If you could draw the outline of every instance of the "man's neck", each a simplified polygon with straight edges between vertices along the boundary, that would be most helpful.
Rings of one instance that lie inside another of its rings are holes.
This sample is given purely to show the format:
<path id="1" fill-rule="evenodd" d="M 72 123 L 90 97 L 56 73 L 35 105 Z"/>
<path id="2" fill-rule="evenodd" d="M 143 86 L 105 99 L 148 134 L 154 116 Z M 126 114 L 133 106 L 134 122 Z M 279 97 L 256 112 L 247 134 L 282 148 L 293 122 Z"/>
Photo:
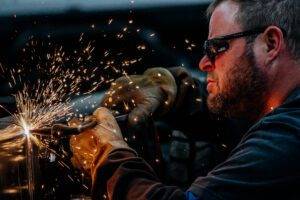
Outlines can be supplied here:
<path id="1" fill-rule="evenodd" d="M 293 90 L 298 87 L 300 86 L 300 65 L 290 62 L 291 63 L 286 62 L 288 63 L 280 66 L 279 70 L 272 74 L 272 78 L 269 82 L 268 90 L 266 94 L 266 99 L 265 103 L 264 108 L 259 117 L 260 118 L 266 115 L 271 112 L 282 104 Z"/>

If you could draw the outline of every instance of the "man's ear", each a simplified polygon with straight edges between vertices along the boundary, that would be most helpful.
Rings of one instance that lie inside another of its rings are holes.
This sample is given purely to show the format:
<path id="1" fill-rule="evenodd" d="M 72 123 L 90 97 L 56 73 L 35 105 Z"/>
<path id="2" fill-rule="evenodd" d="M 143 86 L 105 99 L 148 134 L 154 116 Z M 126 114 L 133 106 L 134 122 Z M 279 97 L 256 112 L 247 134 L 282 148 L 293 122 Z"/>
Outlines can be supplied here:
<path id="1" fill-rule="evenodd" d="M 280 52 L 283 48 L 284 42 L 284 36 L 283 31 L 279 28 L 275 26 L 270 26 L 264 31 L 263 40 L 265 42 L 266 50 L 266 57 L 265 64 L 267 65 L 277 58 Z"/>

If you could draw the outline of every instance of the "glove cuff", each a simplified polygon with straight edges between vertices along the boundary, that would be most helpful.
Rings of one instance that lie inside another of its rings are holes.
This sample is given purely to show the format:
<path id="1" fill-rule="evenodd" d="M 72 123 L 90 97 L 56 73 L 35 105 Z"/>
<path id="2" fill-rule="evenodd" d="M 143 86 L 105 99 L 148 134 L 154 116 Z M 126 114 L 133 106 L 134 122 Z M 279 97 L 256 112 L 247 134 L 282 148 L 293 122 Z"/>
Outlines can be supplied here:
<path id="1" fill-rule="evenodd" d="M 184 115 L 192 115 L 199 112 L 207 112 L 206 102 L 207 94 L 205 86 L 205 83 L 197 79 L 192 77 L 188 71 L 185 68 L 181 67 L 172 67 L 168 69 L 173 76 L 176 82 L 177 86 L 177 94 L 175 102 L 175 104 L 173 107 L 172 112 L 180 113 Z"/>

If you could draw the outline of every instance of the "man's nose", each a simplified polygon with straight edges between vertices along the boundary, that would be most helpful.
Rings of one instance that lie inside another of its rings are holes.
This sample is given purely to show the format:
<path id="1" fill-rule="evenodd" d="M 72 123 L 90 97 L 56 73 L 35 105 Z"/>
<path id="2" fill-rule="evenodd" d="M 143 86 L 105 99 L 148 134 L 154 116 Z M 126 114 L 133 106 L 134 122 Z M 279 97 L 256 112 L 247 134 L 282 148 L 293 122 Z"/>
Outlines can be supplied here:
<path id="1" fill-rule="evenodd" d="M 201 60 L 200 59 L 199 66 L 200 70 L 204 71 L 205 72 L 209 72 L 214 70 L 214 65 L 209 58 L 205 55 Z"/>

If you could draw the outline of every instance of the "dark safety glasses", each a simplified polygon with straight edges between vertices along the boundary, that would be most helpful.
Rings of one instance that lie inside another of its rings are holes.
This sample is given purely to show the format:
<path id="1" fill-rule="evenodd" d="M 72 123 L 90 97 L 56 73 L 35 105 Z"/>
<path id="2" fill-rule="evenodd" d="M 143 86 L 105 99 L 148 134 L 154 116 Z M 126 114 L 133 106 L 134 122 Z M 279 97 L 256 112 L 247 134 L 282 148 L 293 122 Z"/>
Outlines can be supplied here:
<path id="1" fill-rule="evenodd" d="M 251 30 L 245 31 L 223 36 L 211 39 L 205 41 L 203 47 L 204 52 L 208 57 L 211 61 L 214 61 L 215 57 L 219 54 L 228 50 L 229 48 L 229 42 L 227 41 L 234 39 L 252 35 L 262 33 L 266 28 L 267 27 L 262 27 L 260 28 L 256 28 Z"/>

